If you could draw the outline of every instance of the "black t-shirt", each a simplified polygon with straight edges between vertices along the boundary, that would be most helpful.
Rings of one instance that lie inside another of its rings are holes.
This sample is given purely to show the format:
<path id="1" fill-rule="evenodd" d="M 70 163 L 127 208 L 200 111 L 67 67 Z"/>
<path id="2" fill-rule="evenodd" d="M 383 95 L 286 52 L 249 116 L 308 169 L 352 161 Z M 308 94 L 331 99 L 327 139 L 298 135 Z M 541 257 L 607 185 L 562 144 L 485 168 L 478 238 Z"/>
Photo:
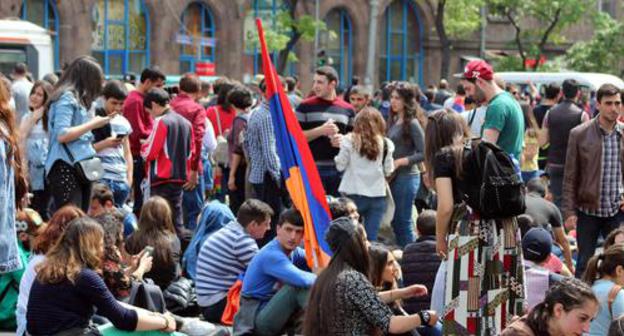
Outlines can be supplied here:
<path id="1" fill-rule="evenodd" d="M 533 113 L 535 117 L 539 127 L 541 128 L 543 123 L 544 118 L 548 110 L 554 106 L 550 105 L 546 105 L 540 104 L 533 109 Z"/>
<path id="2" fill-rule="evenodd" d="M 530 215 L 536 225 L 538 225 L 550 231 L 551 228 L 562 227 L 562 217 L 560 211 L 553 203 L 538 196 L 528 193 L 525 198 L 526 209 L 525 214 Z"/>
<path id="3" fill-rule="evenodd" d="M 458 178 L 456 173 L 455 156 L 453 152 L 448 148 L 444 148 L 436 154 L 433 161 L 434 179 L 447 177 L 452 179 L 453 191 L 453 199 L 455 204 L 458 204 L 464 201 L 464 194 L 465 186 L 464 179 L 467 177 Z M 470 153 L 470 148 L 466 147 L 463 152 L 463 158 L 465 159 Z M 463 169 L 464 173 L 466 170 L 466 166 L 464 163 Z"/>

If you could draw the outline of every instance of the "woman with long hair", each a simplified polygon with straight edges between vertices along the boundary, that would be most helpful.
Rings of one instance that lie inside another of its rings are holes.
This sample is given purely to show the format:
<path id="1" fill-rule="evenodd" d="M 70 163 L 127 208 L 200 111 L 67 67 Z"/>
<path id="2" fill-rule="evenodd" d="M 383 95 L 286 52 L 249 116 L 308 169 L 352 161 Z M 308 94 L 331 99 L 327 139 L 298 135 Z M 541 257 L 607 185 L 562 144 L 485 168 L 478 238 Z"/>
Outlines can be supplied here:
<path id="1" fill-rule="evenodd" d="M 395 148 L 393 155 L 395 171 L 390 186 L 396 208 L 392 224 L 398 245 L 402 247 L 414 241 L 414 236 L 412 214 L 412 207 L 421 183 L 419 164 L 424 160 L 424 151 L 425 141 L 423 129 L 426 122 L 423 111 L 418 103 L 418 98 L 416 94 L 416 87 L 407 82 L 396 82 L 393 86 L 390 96 L 390 115 L 387 136 L 393 141 Z"/>
<path id="2" fill-rule="evenodd" d="M 27 184 L 23 168 L 15 119 L 15 113 L 8 104 L 11 98 L 10 92 L 4 81 L 0 81 L 0 233 L 0 273 L 7 273 L 15 271 L 21 267 L 15 224 L 16 209 L 22 208 L 23 199 L 27 192 Z"/>
<path id="3" fill-rule="evenodd" d="M 49 150 L 45 165 L 46 178 L 54 201 L 54 210 L 70 202 L 87 211 L 90 199 L 91 182 L 81 178 L 76 164 L 83 160 L 90 159 L 96 156 L 96 152 L 92 145 L 93 137 L 91 131 L 108 123 L 114 115 L 92 117 L 88 112 L 93 102 L 100 94 L 104 77 L 101 67 L 93 57 L 87 56 L 81 56 L 74 60 L 63 73 L 48 102 L 48 113 L 44 114 L 42 118 L 45 129 L 49 132 L 50 140 Z"/>
<path id="4" fill-rule="evenodd" d="M 427 287 L 417 284 L 404 288 L 399 288 L 397 281 L 401 272 L 400 266 L 397 262 L 393 254 L 388 248 L 383 245 L 374 243 L 370 246 L 368 250 L 371 261 L 371 273 L 370 277 L 372 285 L 376 288 L 381 298 L 392 310 L 395 315 L 404 316 L 409 314 L 402 308 L 402 300 L 417 296 L 423 296 L 427 294 Z M 427 326 L 420 326 L 417 331 L 413 330 L 401 335 L 407 336 L 417 335 L 428 336 L 441 335 L 442 324 L 437 324 L 433 327 Z M 431 315 L 436 314 L 432 311 L 427 312 Z"/>
<path id="5" fill-rule="evenodd" d="M 138 230 L 128 237 L 126 244 L 126 248 L 127 252 L 133 255 L 139 254 L 145 247 L 150 246 L 154 248 L 152 269 L 144 275 L 147 278 L 151 278 L 163 291 L 174 281 L 179 278 L 181 271 L 180 261 L 181 251 L 181 243 L 175 232 L 171 218 L 171 209 L 168 202 L 164 198 L 157 196 L 153 196 L 143 205 L 138 224 Z"/>
<path id="6" fill-rule="evenodd" d="M 123 232 L 123 216 L 115 211 L 108 211 L 92 218 L 101 225 L 104 231 L 104 254 L 102 258 L 102 276 L 107 287 L 116 299 L 123 300 L 129 297 L 132 287 L 133 281 L 141 281 L 145 273 L 149 272 L 152 266 L 153 257 L 145 253 L 140 253 L 134 256 L 130 256 L 125 250 Z"/>
<path id="7" fill-rule="evenodd" d="M 326 235 L 326 240 L 332 251 L 333 255 L 327 268 L 320 274 L 311 290 L 307 307 L 304 325 L 304 334 L 309 336 L 324 335 L 360 335 L 398 333 L 408 332 L 421 325 L 436 323 L 436 317 L 424 312 L 407 316 L 395 316 L 392 311 L 380 298 L 369 280 L 370 268 L 370 258 L 366 247 L 367 243 L 362 230 L 358 230 L 355 222 L 345 216 L 332 221 Z"/>
<path id="8" fill-rule="evenodd" d="M 385 122 L 380 112 L 372 107 L 365 107 L 355 117 L 353 128 L 353 132 L 343 137 L 338 155 L 334 159 L 336 163 L 337 170 L 344 172 L 338 190 L 356 203 L 359 214 L 363 217 L 368 239 L 375 242 L 377 235 L 386 207 L 386 182 L 385 178 L 393 172 L 394 168 L 393 156 L 394 146 L 392 142 L 384 136 L 385 132 Z"/>
<path id="9" fill-rule="evenodd" d="M 514 322 L 502 332 L 501 336 L 575 336 L 587 334 L 591 322 L 598 310 L 598 302 L 590 287 L 582 281 L 574 278 L 566 278 L 551 287 L 546 294 L 544 301 L 535 306 L 527 315 Z M 599 335 L 606 335 L 606 332 Z"/>
<path id="10" fill-rule="evenodd" d="M 624 291 L 621 290 L 624 285 L 624 243 L 618 243 L 611 246 L 603 252 L 591 258 L 583 276 L 583 280 L 591 286 L 600 306 L 599 313 L 593 321 L 588 334 L 594 336 L 607 334 L 610 324 L 619 317 L 624 314 Z"/>
<path id="11" fill-rule="evenodd" d="M 60 333 L 67 335 L 99 335 L 98 331 L 92 326 L 90 321 L 97 308 L 97 314 L 110 320 L 116 328 L 127 331 L 160 330 L 171 332 L 175 330 L 175 320 L 170 315 L 156 314 L 117 302 L 105 285 L 99 274 L 101 265 L 101 258 L 104 252 L 103 231 L 100 225 L 88 217 L 84 217 L 71 221 L 59 240 L 47 253 L 46 260 L 36 267 L 37 277 L 32 286 L 28 303 L 27 318 L 27 330 L 30 335 L 48 335 Z"/>
<path id="12" fill-rule="evenodd" d="M 29 98 L 29 105 L 30 113 L 23 116 L 20 124 L 21 146 L 24 153 L 24 158 L 27 162 L 25 166 L 28 167 L 29 186 L 33 195 L 30 206 L 39 213 L 44 221 L 49 220 L 49 205 L 50 195 L 49 191 L 45 187 L 45 164 L 47 156 L 49 143 L 49 137 L 44 127 L 43 117 L 46 112 L 46 105 L 51 94 L 52 90 L 52 86 L 46 81 L 38 80 L 34 82 Z"/>
<path id="13" fill-rule="evenodd" d="M 466 189 L 465 181 L 472 177 L 464 174 L 473 163 L 468 159 L 472 149 L 465 144 L 470 138 L 470 132 L 465 121 L 461 115 L 451 110 L 440 110 L 430 115 L 426 130 L 427 142 L 425 152 L 427 172 L 434 183 L 438 198 L 436 222 L 436 247 L 439 255 L 446 260 L 445 317 L 444 326 L 445 333 L 453 333 L 459 329 L 467 329 L 466 334 L 499 334 L 506 326 L 507 317 L 522 314 L 525 302 L 522 252 L 516 218 L 510 218 L 486 220 L 480 218 L 478 213 L 466 205 L 464 197 Z M 499 300 L 502 295 L 507 300 Z M 463 287 L 462 283 L 470 283 Z M 487 313 L 495 310 L 495 314 Z"/>
<path id="14" fill-rule="evenodd" d="M 36 277 L 35 267 L 45 260 L 45 255 L 62 234 L 67 226 L 72 220 L 86 216 L 82 210 L 72 205 L 67 205 L 56 211 L 48 223 L 40 228 L 32 246 L 32 254 L 20 282 L 18 300 L 16 312 L 17 326 L 17 335 L 22 336 L 26 330 L 26 318 L 27 306 L 31 287 Z"/>

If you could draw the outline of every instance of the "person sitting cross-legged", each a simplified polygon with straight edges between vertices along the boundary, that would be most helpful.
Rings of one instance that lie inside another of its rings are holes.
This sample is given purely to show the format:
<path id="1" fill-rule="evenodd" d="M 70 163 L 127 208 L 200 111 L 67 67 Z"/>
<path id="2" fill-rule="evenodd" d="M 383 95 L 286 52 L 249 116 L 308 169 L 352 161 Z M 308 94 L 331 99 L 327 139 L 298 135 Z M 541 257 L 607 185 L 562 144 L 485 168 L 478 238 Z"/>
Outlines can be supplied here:
<path id="1" fill-rule="evenodd" d="M 256 335 L 278 335 L 293 315 L 305 307 L 307 303 L 309 288 L 315 283 L 316 275 L 307 268 L 304 250 L 299 247 L 303 237 L 304 225 L 301 215 L 296 209 L 292 208 L 283 211 L 278 222 L 276 238 L 262 248 L 252 260 L 244 276 L 240 302 L 240 308 L 234 320 L 234 335 L 242 335 L 250 333 Z"/>
<path id="2" fill-rule="evenodd" d="M 228 290 L 236 281 L 239 275 L 243 273 L 250 263 L 252 259 L 258 252 L 258 246 L 255 239 L 261 239 L 270 228 L 271 219 L 274 211 L 265 203 L 256 199 L 248 199 L 240 206 L 236 219 L 214 233 L 205 241 L 200 250 L 197 265 L 196 287 L 199 304 L 202 308 L 204 318 L 209 322 L 220 323 L 227 301 Z"/>

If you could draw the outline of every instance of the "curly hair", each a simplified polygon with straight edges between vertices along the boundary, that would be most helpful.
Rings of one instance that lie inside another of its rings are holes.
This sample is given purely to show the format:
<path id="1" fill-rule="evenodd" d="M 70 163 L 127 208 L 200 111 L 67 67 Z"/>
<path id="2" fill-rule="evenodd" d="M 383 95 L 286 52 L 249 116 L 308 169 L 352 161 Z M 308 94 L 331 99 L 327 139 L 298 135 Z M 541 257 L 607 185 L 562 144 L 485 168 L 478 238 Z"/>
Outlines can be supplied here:
<path id="1" fill-rule="evenodd" d="M 354 146 L 361 156 L 365 157 L 372 161 L 376 160 L 382 150 L 382 146 L 379 140 L 383 138 L 386 127 L 385 122 L 380 112 L 376 109 L 372 107 L 365 107 L 357 114 L 354 121 L 353 138 Z"/>
<path id="2" fill-rule="evenodd" d="M 52 217 L 46 225 L 41 227 L 35 240 L 33 247 L 33 252 L 36 254 L 45 254 L 59 238 L 65 230 L 68 224 L 74 219 L 84 217 L 86 214 L 79 208 L 73 205 L 66 205 L 55 212 Z"/>
<path id="3" fill-rule="evenodd" d="M 404 104 L 402 131 L 404 139 L 411 141 L 410 130 L 410 124 L 413 119 L 417 119 L 421 127 L 425 130 L 427 122 L 425 114 L 420 105 L 420 97 L 422 94 L 420 89 L 417 85 L 402 81 L 389 84 L 391 88 L 390 92 L 396 92 L 403 102 Z M 396 124 L 399 120 L 399 113 L 391 108 L 390 111 L 390 124 Z"/>

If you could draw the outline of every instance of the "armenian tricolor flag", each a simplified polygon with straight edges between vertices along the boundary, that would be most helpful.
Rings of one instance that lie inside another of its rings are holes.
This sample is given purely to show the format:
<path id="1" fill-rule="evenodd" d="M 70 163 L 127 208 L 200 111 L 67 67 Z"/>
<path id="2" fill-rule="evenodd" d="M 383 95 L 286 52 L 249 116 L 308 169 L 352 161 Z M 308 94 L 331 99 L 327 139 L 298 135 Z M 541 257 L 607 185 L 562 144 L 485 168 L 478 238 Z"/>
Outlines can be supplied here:
<path id="1" fill-rule="evenodd" d="M 269 104 L 276 140 L 277 153 L 281 162 L 281 170 L 286 182 L 286 186 L 294 205 L 302 214 L 305 229 L 304 240 L 307 261 L 310 267 L 326 267 L 331 253 L 328 245 L 323 238 L 330 223 L 331 217 L 324 190 L 306 138 L 297 120 L 274 67 L 267 49 L 261 19 L 256 19 L 257 27 L 261 46 L 264 76 L 266 87 L 266 98 Z"/>

